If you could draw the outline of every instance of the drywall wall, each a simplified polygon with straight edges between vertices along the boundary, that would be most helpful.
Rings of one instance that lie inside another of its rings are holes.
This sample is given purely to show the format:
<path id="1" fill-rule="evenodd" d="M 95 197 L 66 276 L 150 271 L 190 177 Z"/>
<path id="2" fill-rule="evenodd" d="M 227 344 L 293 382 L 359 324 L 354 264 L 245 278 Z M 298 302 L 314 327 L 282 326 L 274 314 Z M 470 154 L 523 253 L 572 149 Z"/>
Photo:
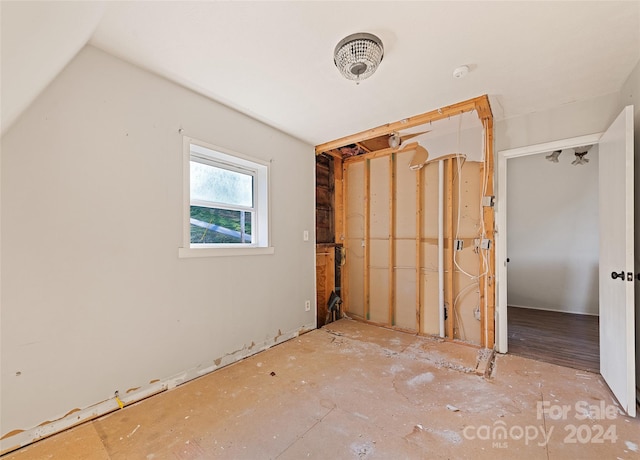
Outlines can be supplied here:
<path id="1" fill-rule="evenodd" d="M 545 159 L 546 153 L 508 159 L 507 181 L 508 199 L 507 220 L 508 231 L 507 240 L 508 273 L 507 284 L 509 305 L 585 314 L 598 314 L 598 160 L 597 145 L 591 148 L 586 157 L 590 161 L 584 165 L 571 165 L 575 157 L 573 149 L 562 151 L 557 164 Z"/>
<path id="2" fill-rule="evenodd" d="M 635 229 L 635 237 L 634 242 L 635 250 L 634 254 L 635 260 L 635 273 L 640 272 L 640 187 L 639 183 L 640 173 L 640 61 L 639 61 L 621 88 L 620 94 L 619 111 L 629 104 L 634 105 L 634 150 L 635 154 L 634 161 L 636 188 L 635 186 L 635 219 L 634 223 Z M 636 307 L 635 311 L 636 331 L 636 384 L 640 400 L 640 283 L 635 282 L 635 303 Z"/>
<path id="3" fill-rule="evenodd" d="M 113 397 L 116 389 L 124 398 L 158 380 L 171 386 L 257 351 L 315 326 L 315 311 L 304 312 L 304 301 L 314 299 L 314 148 L 250 118 L 91 47 L 86 46 L 2 137 L 2 319 L 1 328 L 2 388 L 1 435 L 17 429 L 27 429 Z M 183 239 L 183 134 L 270 162 L 270 206 L 272 255 L 193 258 L 177 258 Z M 303 242 L 303 230 L 311 232 L 309 241 Z"/>
<path id="4" fill-rule="evenodd" d="M 455 153 L 460 153 L 464 155 L 467 161 L 471 161 L 478 162 L 483 161 L 484 148 L 483 147 L 483 129 L 481 125 L 461 131 L 459 134 L 456 132 L 439 135 L 436 126 L 438 122 L 434 122 L 432 127 L 429 125 L 425 125 L 425 129 L 433 128 L 433 131 L 425 135 L 424 140 L 420 143 L 429 151 L 429 160 L 432 161 L 440 157 L 446 156 Z M 462 115 L 467 117 L 472 116 L 477 117 L 476 112 L 469 112 Z"/>

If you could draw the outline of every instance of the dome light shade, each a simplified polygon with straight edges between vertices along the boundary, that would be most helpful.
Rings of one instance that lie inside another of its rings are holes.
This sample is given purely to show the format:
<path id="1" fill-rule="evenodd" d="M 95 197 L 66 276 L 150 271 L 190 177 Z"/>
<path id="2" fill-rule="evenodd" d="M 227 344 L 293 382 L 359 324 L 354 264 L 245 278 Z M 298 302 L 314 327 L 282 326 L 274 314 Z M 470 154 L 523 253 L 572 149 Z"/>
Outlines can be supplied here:
<path id="1" fill-rule="evenodd" d="M 371 76 L 376 70 L 382 60 L 384 52 L 382 43 L 380 39 L 374 35 L 367 33 L 358 33 L 347 36 L 339 42 L 334 51 L 334 63 L 342 75 L 349 80 L 354 80 L 358 82 Z"/>

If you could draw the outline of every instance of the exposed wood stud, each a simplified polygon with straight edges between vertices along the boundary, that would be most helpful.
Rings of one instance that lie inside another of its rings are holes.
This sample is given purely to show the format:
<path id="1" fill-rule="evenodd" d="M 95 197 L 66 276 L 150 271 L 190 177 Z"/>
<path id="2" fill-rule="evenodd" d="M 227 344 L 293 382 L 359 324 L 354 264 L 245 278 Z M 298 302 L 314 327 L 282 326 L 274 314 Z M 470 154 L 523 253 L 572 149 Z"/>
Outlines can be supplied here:
<path id="1" fill-rule="evenodd" d="M 481 319 L 481 327 L 482 331 L 481 340 L 482 347 L 493 348 L 495 340 L 495 249 L 492 243 L 491 249 L 487 253 L 487 267 L 482 267 L 482 271 L 488 272 L 480 279 L 480 303 L 482 312 Z M 494 191 L 494 183 L 493 179 L 494 173 L 493 142 L 493 122 L 489 111 L 489 117 L 483 120 L 483 124 L 485 128 L 485 166 L 482 171 L 485 176 L 486 184 L 485 190 L 481 191 L 485 195 L 493 195 Z M 485 237 L 494 243 L 495 237 L 495 233 L 494 229 L 495 221 L 494 207 L 485 207 L 482 209 L 485 231 Z"/>

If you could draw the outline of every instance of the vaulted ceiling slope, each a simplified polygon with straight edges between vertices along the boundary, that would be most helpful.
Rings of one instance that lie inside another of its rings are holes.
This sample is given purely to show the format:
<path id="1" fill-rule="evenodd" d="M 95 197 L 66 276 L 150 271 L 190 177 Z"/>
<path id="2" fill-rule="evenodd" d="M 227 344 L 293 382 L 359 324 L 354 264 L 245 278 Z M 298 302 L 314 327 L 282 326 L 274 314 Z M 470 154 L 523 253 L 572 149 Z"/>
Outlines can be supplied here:
<path id="1" fill-rule="evenodd" d="M 16 2 L 2 2 L 2 126 L 3 132 L 86 42 L 254 117 L 313 145 L 487 93 L 490 97 L 495 118 L 500 120 L 618 91 L 640 58 L 640 1 L 562 2 L 299 2 Z M 385 46 L 384 59 L 376 74 L 358 85 L 341 77 L 333 64 L 333 48 L 342 37 L 361 30 L 380 36 Z M 465 64 L 472 70 L 464 79 L 452 79 L 453 68 Z"/>

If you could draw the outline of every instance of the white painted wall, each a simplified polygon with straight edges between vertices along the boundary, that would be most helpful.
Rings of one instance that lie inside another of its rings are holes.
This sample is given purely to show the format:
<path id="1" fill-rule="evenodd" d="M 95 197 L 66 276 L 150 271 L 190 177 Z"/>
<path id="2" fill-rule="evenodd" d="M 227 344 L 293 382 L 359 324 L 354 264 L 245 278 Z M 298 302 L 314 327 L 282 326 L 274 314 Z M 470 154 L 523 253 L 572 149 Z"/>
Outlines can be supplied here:
<path id="1" fill-rule="evenodd" d="M 617 92 L 590 99 L 562 105 L 549 110 L 529 114 L 524 116 L 500 120 L 495 123 L 495 146 L 496 152 L 503 150 L 521 147 L 602 132 L 607 128 L 619 113 L 619 93 Z"/>
<path id="2" fill-rule="evenodd" d="M 597 146 L 593 146 L 586 157 L 591 161 L 585 165 L 570 165 L 575 158 L 572 148 L 562 152 L 559 163 L 551 163 L 544 158 L 545 154 L 532 155 L 508 160 L 507 179 L 508 196 L 507 223 L 508 228 L 507 255 L 510 259 L 508 266 L 508 300 L 510 305 L 585 314 L 598 314 L 598 165 Z"/>
<path id="3" fill-rule="evenodd" d="M 269 346 L 315 325 L 315 311 L 304 312 L 304 300 L 315 298 L 314 261 L 314 151 L 313 147 L 183 88 L 88 46 L 75 58 L 2 137 L 1 193 L 2 277 L 1 357 L 2 361 L 1 434 L 58 418 L 75 408 L 84 408 L 134 388 L 147 386 L 154 378 L 178 383 Z M 182 139 L 179 128 L 187 135 L 271 162 L 271 234 L 274 255 L 178 259 L 178 249 L 182 244 Z M 311 231 L 310 241 L 302 242 L 303 230 Z"/>

